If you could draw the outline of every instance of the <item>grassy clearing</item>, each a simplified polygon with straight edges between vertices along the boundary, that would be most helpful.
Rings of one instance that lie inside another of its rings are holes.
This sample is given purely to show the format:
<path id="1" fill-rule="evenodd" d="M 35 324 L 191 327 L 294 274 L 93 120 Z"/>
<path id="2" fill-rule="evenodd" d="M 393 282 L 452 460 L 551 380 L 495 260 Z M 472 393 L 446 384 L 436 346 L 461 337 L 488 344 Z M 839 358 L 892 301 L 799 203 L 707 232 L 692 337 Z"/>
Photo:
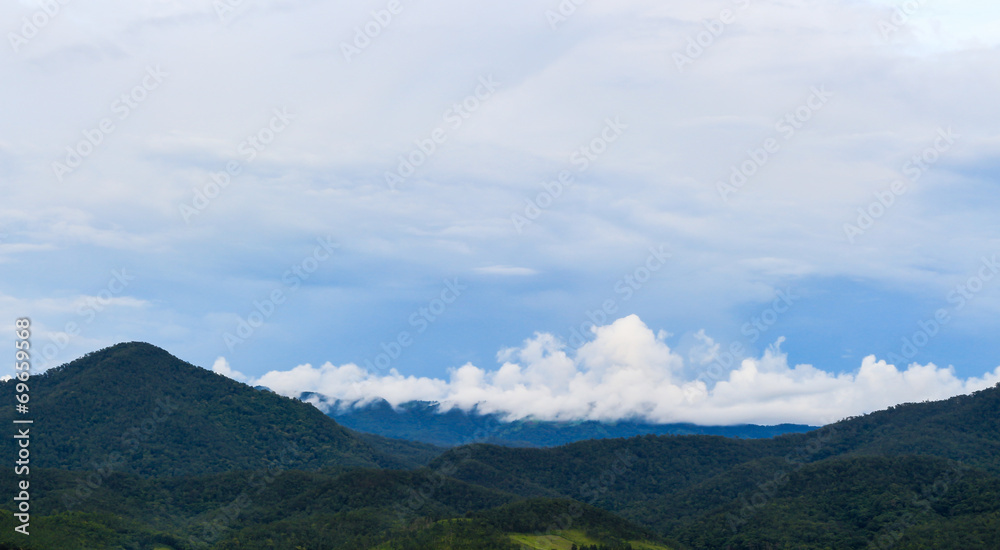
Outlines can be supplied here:
<path id="1" fill-rule="evenodd" d="M 596 545 L 601 543 L 586 536 L 584 532 L 577 530 L 555 531 L 547 535 L 510 534 L 511 539 L 515 542 L 533 550 L 571 550 L 573 544 L 579 545 Z M 630 541 L 635 550 L 672 550 L 668 547 L 648 542 Z"/>
<path id="2" fill-rule="evenodd" d="M 567 531 L 555 531 L 549 534 L 543 535 L 515 534 L 510 534 L 511 539 L 515 542 L 523 545 L 534 550 L 571 550 L 573 543 L 578 545 L 585 544 L 590 545 L 595 544 L 599 544 L 599 542 L 589 538 L 581 531 L 575 530 Z"/>

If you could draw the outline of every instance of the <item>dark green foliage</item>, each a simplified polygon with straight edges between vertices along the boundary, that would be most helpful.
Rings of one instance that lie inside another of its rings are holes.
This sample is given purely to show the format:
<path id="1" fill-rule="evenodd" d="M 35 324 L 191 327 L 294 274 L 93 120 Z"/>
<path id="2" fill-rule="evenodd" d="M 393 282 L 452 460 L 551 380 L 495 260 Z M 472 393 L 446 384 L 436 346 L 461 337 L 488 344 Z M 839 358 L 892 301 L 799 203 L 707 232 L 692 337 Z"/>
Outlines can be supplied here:
<path id="1" fill-rule="evenodd" d="M 970 469 L 946 460 L 926 457 L 848 457 L 826 460 L 787 471 L 781 482 L 740 491 L 731 502 L 706 512 L 698 519 L 674 529 L 676 536 L 695 548 L 751 548 L 755 543 L 766 542 L 778 548 L 791 547 L 809 549 L 840 548 L 866 548 L 886 536 L 897 538 L 915 526 L 940 519 L 947 523 L 953 520 L 988 514 L 1000 509 L 1000 480 L 982 471 Z"/>
<path id="2" fill-rule="evenodd" d="M 362 438 L 328 418 L 313 406 L 266 391 L 261 391 L 184 362 L 149 344 L 127 343 L 104 349 L 30 379 L 32 416 L 36 419 L 34 431 L 46 434 L 31 441 L 37 466 L 70 469 L 93 469 L 97 463 L 107 470 L 149 476 L 188 475 L 262 468 L 318 469 L 327 465 L 410 467 L 425 463 L 436 452 L 426 445 L 368 437 Z M 13 382 L 0 384 L 0 397 L 12 402 Z M 14 408 L 3 407 L 0 420 L 10 425 Z M 13 456 L 14 439 L 4 438 L 4 455 Z"/>
<path id="3" fill-rule="evenodd" d="M 766 449 L 749 440 L 733 440 L 715 436 L 664 437 L 643 436 L 624 440 L 604 440 L 580 442 L 552 449 L 515 449 L 486 445 L 476 445 L 447 452 L 432 462 L 432 466 L 450 461 L 459 465 L 454 477 L 474 483 L 518 493 L 524 496 L 559 496 L 578 500 L 609 509 L 615 509 L 629 502 L 642 501 L 668 494 L 723 472 L 740 464 L 766 456 Z"/>
<path id="4" fill-rule="evenodd" d="M 65 513 L 34 519 L 30 522 L 29 537 L 13 531 L 14 526 L 19 524 L 8 511 L 0 510 L 0 550 L 7 548 L 29 550 L 145 550 L 155 547 L 177 550 L 186 550 L 187 546 L 176 536 L 151 529 L 141 523 L 128 518 L 106 513 Z"/>
<path id="5" fill-rule="evenodd" d="M 369 445 L 376 453 L 376 457 L 380 466 L 388 468 L 398 468 L 405 469 L 415 467 L 425 466 L 435 458 L 445 451 L 445 449 L 431 444 L 401 439 L 395 439 L 367 433 L 356 432 L 353 434 Z"/>

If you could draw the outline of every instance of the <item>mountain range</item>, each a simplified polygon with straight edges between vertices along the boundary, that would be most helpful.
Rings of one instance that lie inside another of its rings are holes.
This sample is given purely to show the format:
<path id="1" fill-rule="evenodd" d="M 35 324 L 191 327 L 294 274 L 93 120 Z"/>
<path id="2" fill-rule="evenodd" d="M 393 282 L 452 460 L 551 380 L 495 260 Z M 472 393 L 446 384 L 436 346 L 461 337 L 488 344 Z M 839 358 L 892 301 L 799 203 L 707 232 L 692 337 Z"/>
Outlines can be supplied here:
<path id="1" fill-rule="evenodd" d="M 439 403 L 423 401 L 406 402 L 395 408 L 383 399 L 359 405 L 328 398 L 314 393 L 303 393 L 298 397 L 304 401 L 314 403 L 340 424 L 353 430 L 449 447 L 475 442 L 482 442 L 515 447 L 553 447 L 584 440 L 621 438 L 642 435 L 719 435 L 738 438 L 768 438 L 787 433 L 803 433 L 816 428 L 808 425 L 786 424 L 771 426 L 749 425 L 717 426 L 703 426 L 687 423 L 653 424 L 639 420 L 611 422 L 588 421 L 548 421 L 529 419 L 507 421 L 503 415 L 496 413 L 482 413 L 475 409 L 466 412 L 455 407 L 444 411 Z"/>
<path id="2" fill-rule="evenodd" d="M 179 550 L 208 549 L 549 550 L 647 550 L 796 548 L 801 549 L 933 548 L 1000 549 L 1000 386 L 939 402 L 907 404 L 800 433 L 753 439 L 712 435 L 652 435 L 584 440 L 557 446 L 518 447 L 481 443 L 444 447 L 353 431 L 305 402 L 252 388 L 182 361 L 147 343 L 126 343 L 104 349 L 30 379 L 30 415 L 18 415 L 12 405 L 0 413 L 2 422 L 32 417 L 31 470 L 25 477 L 8 468 L 0 470 L 0 485 L 14 493 L 19 481 L 30 480 L 30 537 L 13 530 L 23 522 L 11 497 L 0 506 L 0 549 L 78 549 Z M 13 404 L 16 380 L 0 383 L 0 392 Z M 17 457 L 17 439 L 4 437 L 5 456 Z"/>

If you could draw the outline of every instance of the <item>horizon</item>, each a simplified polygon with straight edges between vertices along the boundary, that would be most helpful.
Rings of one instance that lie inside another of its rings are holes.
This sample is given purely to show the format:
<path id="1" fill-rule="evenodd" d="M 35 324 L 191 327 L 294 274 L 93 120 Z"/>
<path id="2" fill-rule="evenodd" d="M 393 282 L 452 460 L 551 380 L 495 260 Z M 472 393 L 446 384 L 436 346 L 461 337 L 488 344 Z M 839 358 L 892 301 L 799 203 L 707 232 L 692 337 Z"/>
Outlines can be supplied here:
<path id="1" fill-rule="evenodd" d="M 680 425 L 687 424 L 701 427 L 774 426 L 786 425 L 805 426 L 815 429 L 875 413 L 890 410 L 897 406 L 946 401 L 955 397 L 968 396 L 993 389 L 1000 389 L 1000 381 L 956 395 L 896 403 L 862 413 L 849 415 L 816 424 L 788 422 L 757 423 L 753 422 L 705 423 L 690 421 L 658 421 L 641 415 L 625 416 L 610 418 L 587 418 L 583 417 L 551 418 L 531 416 L 518 416 L 502 409 L 482 410 L 484 403 L 460 403 L 453 401 L 413 400 L 393 403 L 381 397 L 371 396 L 356 400 L 328 399 L 329 396 L 317 392 L 283 393 L 267 386 L 258 384 L 259 380 L 241 379 L 219 367 L 218 363 L 210 367 L 195 364 L 178 357 L 169 350 L 148 342 L 136 341 L 126 341 L 88 352 L 72 360 L 47 370 L 40 374 L 64 373 L 63 367 L 113 349 L 128 346 L 148 346 L 194 368 L 210 372 L 236 383 L 258 391 L 267 391 L 314 407 L 330 417 L 335 417 L 335 413 L 347 414 L 381 404 L 387 405 L 395 412 L 405 411 L 408 405 L 425 405 L 435 409 L 435 414 L 445 414 L 456 411 L 469 415 L 492 416 L 505 423 L 518 422 L 546 422 L 559 424 L 566 423 L 593 422 L 610 425 L 621 423 L 660 425 Z M 12 381 L 12 376 L 1 376 L 0 382 Z"/>

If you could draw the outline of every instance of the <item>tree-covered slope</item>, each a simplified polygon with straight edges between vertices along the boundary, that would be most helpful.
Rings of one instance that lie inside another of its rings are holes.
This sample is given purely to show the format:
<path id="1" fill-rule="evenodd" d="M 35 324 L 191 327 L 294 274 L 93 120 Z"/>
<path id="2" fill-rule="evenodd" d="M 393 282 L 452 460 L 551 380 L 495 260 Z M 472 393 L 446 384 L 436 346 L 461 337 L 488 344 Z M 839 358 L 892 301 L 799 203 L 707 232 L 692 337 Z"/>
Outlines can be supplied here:
<path id="1" fill-rule="evenodd" d="M 95 352 L 30 379 L 29 413 L 18 418 L 34 418 L 32 448 L 34 464 L 44 468 L 88 469 L 99 463 L 113 470 L 146 476 L 185 475 L 253 469 L 279 465 L 284 468 L 314 469 L 329 466 L 408 466 L 429 458 L 427 447 L 413 452 L 414 444 L 363 439 L 308 404 L 256 389 L 177 359 L 162 349 L 143 343 L 125 343 Z M 0 394 L 13 403 L 14 381 L 0 384 Z M 9 424 L 15 414 L 12 407 L 3 407 L 0 420 Z M 392 454 L 392 446 L 410 447 L 410 453 Z M 9 455 L 15 440 L 5 438 L 4 448 Z"/>
<path id="2" fill-rule="evenodd" d="M 922 456 L 880 457 L 852 456 L 824 460 L 795 469 L 777 470 L 751 487 L 742 487 L 723 504 L 703 511 L 698 518 L 675 527 L 671 533 L 694 549 L 728 548 L 741 549 L 758 548 L 762 544 L 780 548 L 800 548 L 805 550 L 878 548 L 906 540 L 917 547 L 934 548 L 992 548 L 988 545 L 952 546 L 945 543 L 963 534 L 970 535 L 970 525 L 980 525 L 979 539 L 995 541 L 983 528 L 995 523 L 1000 507 L 1000 477 L 944 459 Z M 650 507 L 654 514 L 658 507 L 653 503 Z M 935 530 L 925 529 L 934 524 Z"/>
<path id="3" fill-rule="evenodd" d="M 711 436 L 645 436 L 633 438 L 586 441 L 549 449 L 510 448 L 483 444 L 472 445 L 448 451 L 437 458 L 436 462 L 453 461 L 465 457 L 456 476 L 471 482 L 511 490 L 521 487 L 537 492 L 548 490 L 572 498 L 588 497 L 586 484 L 596 479 L 603 488 L 596 500 L 600 502 L 636 501 L 681 490 L 729 469 L 756 460 L 768 458 L 784 461 L 793 466 L 841 456 L 891 456 L 922 455 L 955 460 L 995 473 L 1000 471 L 1000 392 L 999 386 L 973 394 L 938 402 L 901 405 L 888 410 L 850 419 L 803 434 L 788 434 L 769 439 L 742 440 Z"/>

